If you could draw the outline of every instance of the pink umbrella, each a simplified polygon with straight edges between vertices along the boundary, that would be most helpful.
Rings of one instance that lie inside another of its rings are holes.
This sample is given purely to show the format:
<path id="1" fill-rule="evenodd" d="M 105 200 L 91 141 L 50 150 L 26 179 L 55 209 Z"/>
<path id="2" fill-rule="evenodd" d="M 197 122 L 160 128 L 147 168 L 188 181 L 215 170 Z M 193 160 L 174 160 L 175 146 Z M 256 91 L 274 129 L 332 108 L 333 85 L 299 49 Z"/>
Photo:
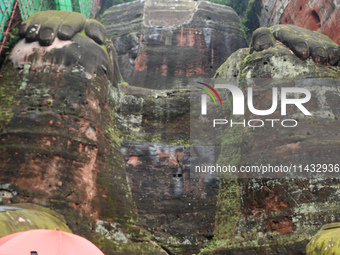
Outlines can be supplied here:
<path id="1" fill-rule="evenodd" d="M 77 235 L 76 235 L 58 230 L 51 230 L 38 229 L 21 232 L 18 232 L 4 237 L 0 239 L 0 255 L 104 255 L 95 245 L 86 239 Z"/>

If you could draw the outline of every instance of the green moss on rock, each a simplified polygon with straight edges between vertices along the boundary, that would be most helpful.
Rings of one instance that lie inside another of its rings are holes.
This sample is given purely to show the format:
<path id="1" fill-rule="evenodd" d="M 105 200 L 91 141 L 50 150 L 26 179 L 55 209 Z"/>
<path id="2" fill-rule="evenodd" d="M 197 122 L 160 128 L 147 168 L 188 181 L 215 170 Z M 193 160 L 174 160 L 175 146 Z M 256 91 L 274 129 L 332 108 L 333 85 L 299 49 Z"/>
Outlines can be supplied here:
<path id="1" fill-rule="evenodd" d="M 20 101 L 20 98 L 18 98 L 18 92 L 22 86 L 19 81 L 17 73 L 13 71 L 14 69 L 11 64 L 7 64 L 9 65 L 2 73 L 4 77 L 1 77 L 1 79 L 5 79 L 0 87 L 0 129 L 1 131 L 8 123 L 13 116 L 14 112 L 13 113 L 13 108 L 19 105 Z"/>
<path id="2" fill-rule="evenodd" d="M 308 244 L 306 248 L 306 255 L 315 255 L 322 254 L 326 255 L 339 254 L 340 240 L 340 224 L 338 221 L 337 223 L 333 223 L 324 225 L 321 229 L 311 240 Z"/>

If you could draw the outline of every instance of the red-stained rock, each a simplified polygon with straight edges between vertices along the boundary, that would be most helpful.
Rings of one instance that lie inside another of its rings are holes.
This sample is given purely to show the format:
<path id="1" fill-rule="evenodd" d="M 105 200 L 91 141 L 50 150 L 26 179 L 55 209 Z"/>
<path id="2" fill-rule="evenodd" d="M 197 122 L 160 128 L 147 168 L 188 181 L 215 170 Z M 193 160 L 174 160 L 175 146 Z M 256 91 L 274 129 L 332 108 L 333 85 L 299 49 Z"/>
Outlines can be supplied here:
<path id="1" fill-rule="evenodd" d="M 314 0 L 290 0 L 292 1 L 282 0 L 270 1 L 262 0 L 262 9 L 260 17 L 259 16 L 261 26 L 270 26 L 278 24 L 292 24 L 325 34 L 337 43 L 340 44 L 340 36 L 338 32 L 340 28 L 340 24 L 339 20 L 340 16 L 340 6 L 337 0 L 324 0 L 320 1 Z"/>
<path id="2" fill-rule="evenodd" d="M 340 42 L 340 35 L 338 32 L 340 29 L 340 21 L 339 23 L 340 13 L 339 5 L 338 1 L 332 0 L 324 0 L 320 1 L 312 0 L 294 0 L 289 3 L 280 19 L 281 24 L 293 24 L 299 26 L 328 35 L 330 38 L 339 44 Z"/>

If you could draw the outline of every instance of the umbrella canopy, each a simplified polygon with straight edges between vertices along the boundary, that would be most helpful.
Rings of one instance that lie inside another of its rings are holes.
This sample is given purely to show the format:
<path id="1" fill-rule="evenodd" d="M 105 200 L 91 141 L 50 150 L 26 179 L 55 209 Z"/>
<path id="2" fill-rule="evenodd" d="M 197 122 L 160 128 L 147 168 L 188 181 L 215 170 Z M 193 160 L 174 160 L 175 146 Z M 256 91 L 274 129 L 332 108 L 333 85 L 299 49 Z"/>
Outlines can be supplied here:
<path id="1" fill-rule="evenodd" d="M 105 255 L 96 246 L 86 239 L 77 235 L 76 235 L 58 230 L 51 230 L 37 229 L 22 232 L 18 232 L 4 237 L 0 239 L 0 254 L 3 255 Z"/>

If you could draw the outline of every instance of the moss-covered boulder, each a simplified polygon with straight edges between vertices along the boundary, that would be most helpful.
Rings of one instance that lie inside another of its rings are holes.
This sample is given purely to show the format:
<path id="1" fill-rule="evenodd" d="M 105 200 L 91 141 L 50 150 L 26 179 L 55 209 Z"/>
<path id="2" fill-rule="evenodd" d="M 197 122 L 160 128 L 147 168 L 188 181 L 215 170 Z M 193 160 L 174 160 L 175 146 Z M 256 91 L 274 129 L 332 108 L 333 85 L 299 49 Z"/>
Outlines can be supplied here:
<path id="1" fill-rule="evenodd" d="M 33 204 L 16 204 L 12 206 L 0 206 L 0 231 L 1 236 L 9 235 L 16 232 L 29 230 L 32 229 L 59 229 L 66 232 L 72 232 L 68 226 L 66 225 L 65 218 L 61 215 L 47 208 L 43 207 Z"/>
<path id="2" fill-rule="evenodd" d="M 337 223 L 333 223 L 324 225 L 318 232 L 315 236 L 313 236 L 311 240 L 308 244 L 306 250 L 306 255 L 317 255 L 322 254 L 326 255 L 337 254 L 339 253 L 340 239 L 340 234 L 339 227 L 340 229 L 340 224 L 338 221 Z"/>

